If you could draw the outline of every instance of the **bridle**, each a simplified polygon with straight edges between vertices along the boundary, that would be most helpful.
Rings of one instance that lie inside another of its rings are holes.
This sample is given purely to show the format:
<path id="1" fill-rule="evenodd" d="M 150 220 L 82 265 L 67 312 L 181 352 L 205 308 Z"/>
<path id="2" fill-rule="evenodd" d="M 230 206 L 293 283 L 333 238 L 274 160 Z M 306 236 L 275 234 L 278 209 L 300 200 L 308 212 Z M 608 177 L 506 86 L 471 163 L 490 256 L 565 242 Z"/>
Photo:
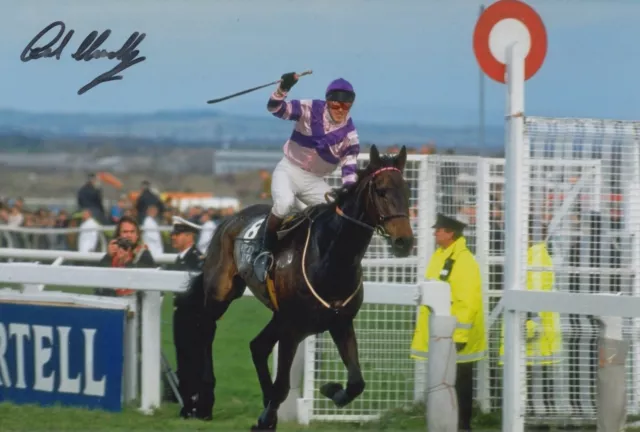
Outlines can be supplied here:
<path id="1" fill-rule="evenodd" d="M 395 167 L 383 167 L 368 175 L 361 183 L 358 187 L 363 189 L 368 187 L 369 201 L 373 203 L 378 216 L 376 225 L 368 224 L 345 214 L 340 207 L 336 204 L 336 213 L 342 217 L 360 226 L 375 232 L 384 237 L 389 237 L 389 235 L 384 227 L 384 223 L 395 218 L 409 218 L 408 214 L 404 213 L 396 213 L 389 215 L 382 215 L 378 201 L 373 195 L 374 191 L 373 179 L 382 172 L 389 171 L 396 171 L 402 174 L 401 170 Z"/>

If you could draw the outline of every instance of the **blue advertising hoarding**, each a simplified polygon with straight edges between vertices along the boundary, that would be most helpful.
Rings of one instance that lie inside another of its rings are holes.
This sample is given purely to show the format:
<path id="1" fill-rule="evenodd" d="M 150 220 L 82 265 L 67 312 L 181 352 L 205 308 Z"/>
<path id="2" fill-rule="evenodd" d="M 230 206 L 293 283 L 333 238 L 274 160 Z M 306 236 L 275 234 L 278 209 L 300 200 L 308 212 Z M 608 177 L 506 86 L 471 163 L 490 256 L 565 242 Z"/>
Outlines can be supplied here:
<path id="1" fill-rule="evenodd" d="M 125 311 L 50 304 L 46 305 L 0 302 L 0 402 L 7 401 L 19 404 L 32 404 L 49 405 L 59 403 L 63 405 L 102 409 L 110 411 L 120 411 L 124 354 L 124 335 Z"/>

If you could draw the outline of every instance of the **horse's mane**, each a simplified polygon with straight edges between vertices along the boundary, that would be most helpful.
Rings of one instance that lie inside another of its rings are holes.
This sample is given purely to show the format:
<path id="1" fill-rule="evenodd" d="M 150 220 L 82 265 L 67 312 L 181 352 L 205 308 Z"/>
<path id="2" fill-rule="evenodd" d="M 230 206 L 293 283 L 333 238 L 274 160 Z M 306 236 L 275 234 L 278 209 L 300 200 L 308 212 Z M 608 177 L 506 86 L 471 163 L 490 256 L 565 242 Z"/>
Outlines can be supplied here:
<path id="1" fill-rule="evenodd" d="M 381 168 L 394 166 L 395 161 L 395 157 L 391 155 L 380 155 L 378 164 L 377 162 L 374 167 L 370 162 L 365 168 L 357 170 L 357 181 L 351 185 L 340 189 L 334 201 L 330 205 L 331 208 L 335 209 L 335 207 L 341 205 L 355 193 L 360 187 L 363 181 L 372 173 Z"/>

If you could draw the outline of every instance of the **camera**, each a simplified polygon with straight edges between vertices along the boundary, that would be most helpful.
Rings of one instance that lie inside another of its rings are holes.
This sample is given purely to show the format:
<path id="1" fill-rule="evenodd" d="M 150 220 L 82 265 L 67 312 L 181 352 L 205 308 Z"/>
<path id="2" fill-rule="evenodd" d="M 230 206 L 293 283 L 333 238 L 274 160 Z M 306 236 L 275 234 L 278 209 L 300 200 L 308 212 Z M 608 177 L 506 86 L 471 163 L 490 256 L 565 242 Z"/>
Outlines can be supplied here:
<path id="1" fill-rule="evenodd" d="M 116 240 L 116 245 L 122 249 L 127 250 L 131 250 L 133 247 L 133 243 L 129 240 L 125 238 L 121 237 Z"/>

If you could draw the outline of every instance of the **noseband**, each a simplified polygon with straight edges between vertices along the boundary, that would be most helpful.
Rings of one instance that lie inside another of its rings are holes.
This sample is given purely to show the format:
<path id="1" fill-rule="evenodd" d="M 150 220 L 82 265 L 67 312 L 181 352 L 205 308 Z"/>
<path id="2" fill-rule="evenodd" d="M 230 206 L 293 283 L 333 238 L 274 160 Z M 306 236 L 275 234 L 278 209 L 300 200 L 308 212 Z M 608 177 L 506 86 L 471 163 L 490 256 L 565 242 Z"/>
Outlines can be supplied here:
<path id="1" fill-rule="evenodd" d="M 408 215 L 404 213 L 400 213 L 387 215 L 383 215 L 380 210 L 378 202 L 373 195 L 373 179 L 379 174 L 386 171 L 396 171 L 402 173 L 398 168 L 392 167 L 386 167 L 373 171 L 363 183 L 364 186 L 358 186 L 360 187 L 368 187 L 369 200 L 374 204 L 378 217 L 376 225 L 371 225 L 347 215 L 336 205 L 336 213 L 342 217 L 358 225 L 373 231 L 376 231 L 379 235 L 387 237 L 389 236 L 384 227 L 383 224 L 388 221 L 397 218 L 405 218 L 409 219 Z"/>

